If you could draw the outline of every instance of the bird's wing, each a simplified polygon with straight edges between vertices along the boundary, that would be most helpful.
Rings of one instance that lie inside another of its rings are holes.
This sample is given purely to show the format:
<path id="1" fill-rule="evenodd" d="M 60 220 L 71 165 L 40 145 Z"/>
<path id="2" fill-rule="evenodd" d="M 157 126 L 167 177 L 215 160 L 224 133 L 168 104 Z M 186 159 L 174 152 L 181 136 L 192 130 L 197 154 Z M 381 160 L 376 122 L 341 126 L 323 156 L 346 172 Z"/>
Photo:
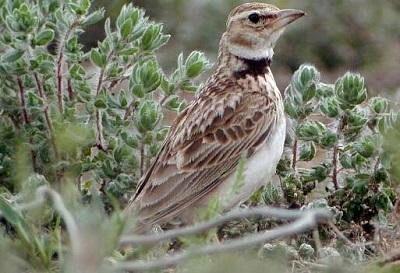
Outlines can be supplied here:
<path id="1" fill-rule="evenodd" d="M 196 99 L 181 113 L 175 121 L 160 152 L 146 174 L 142 179 L 131 205 L 135 207 L 138 211 L 140 222 L 148 224 L 152 224 L 175 217 L 184 209 L 201 199 L 220 185 L 234 170 L 243 154 L 248 155 L 253 152 L 267 139 L 276 122 L 276 110 L 275 105 L 268 96 L 259 92 L 226 89 L 207 92 Z"/>

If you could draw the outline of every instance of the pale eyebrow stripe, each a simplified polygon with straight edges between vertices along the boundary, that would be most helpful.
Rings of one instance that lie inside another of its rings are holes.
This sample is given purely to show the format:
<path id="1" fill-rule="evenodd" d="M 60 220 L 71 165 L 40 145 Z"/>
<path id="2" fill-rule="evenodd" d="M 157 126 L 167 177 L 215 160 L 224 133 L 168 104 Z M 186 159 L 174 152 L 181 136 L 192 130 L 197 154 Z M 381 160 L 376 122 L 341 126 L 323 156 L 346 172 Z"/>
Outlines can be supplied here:
<path id="1" fill-rule="evenodd" d="M 241 12 L 241 13 L 234 16 L 230 18 L 228 23 L 229 25 L 232 21 L 237 20 L 243 19 L 247 18 L 250 14 L 255 13 L 261 14 L 259 15 L 261 16 L 266 15 L 266 14 L 274 11 L 268 9 L 264 9 L 262 10 L 253 10 Z"/>

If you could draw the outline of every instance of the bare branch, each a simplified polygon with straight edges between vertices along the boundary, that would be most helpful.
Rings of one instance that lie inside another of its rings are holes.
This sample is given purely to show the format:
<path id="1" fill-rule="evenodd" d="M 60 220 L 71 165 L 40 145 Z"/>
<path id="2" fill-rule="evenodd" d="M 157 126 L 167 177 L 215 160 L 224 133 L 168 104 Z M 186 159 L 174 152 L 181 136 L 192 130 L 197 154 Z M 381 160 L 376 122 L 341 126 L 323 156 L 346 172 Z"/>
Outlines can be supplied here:
<path id="1" fill-rule="evenodd" d="M 358 246 L 348 239 L 332 222 L 330 222 L 328 223 L 330 227 L 339 238 L 345 242 L 350 246 L 353 248 L 359 247 Z"/>
<path id="2" fill-rule="evenodd" d="M 20 77 L 17 77 L 17 81 L 19 89 L 19 93 L 20 105 L 22 113 L 22 118 L 24 122 L 24 124 L 29 125 L 30 123 L 30 121 L 27 110 L 25 98 L 25 92 L 22 80 Z"/>
<path id="3" fill-rule="evenodd" d="M 125 112 L 124 116 L 124 120 L 127 121 L 136 110 L 135 103 L 136 105 L 136 101 L 134 98 L 131 103 L 128 106 Z"/>
<path id="4" fill-rule="evenodd" d="M 67 85 L 68 97 L 71 102 L 74 98 L 74 92 L 71 79 L 69 78 L 67 81 Z"/>
<path id="5" fill-rule="evenodd" d="M 17 81 L 19 92 L 20 105 L 22 113 L 22 119 L 24 123 L 24 125 L 30 125 L 31 122 L 28 113 L 25 97 L 25 90 L 24 85 L 22 80 L 18 75 L 17 80 Z M 35 172 L 37 169 L 36 158 L 36 154 L 34 150 L 30 149 L 31 156 L 33 169 Z M 29 142 L 32 147 L 33 143 L 32 137 L 29 137 Z"/>
<path id="6" fill-rule="evenodd" d="M 106 142 L 104 138 L 103 128 L 101 110 L 97 109 L 96 110 L 95 118 L 96 120 L 96 135 L 97 140 L 96 141 L 97 147 L 101 150 L 105 151 L 107 150 L 107 146 Z M 103 67 L 100 71 L 96 89 L 96 98 L 99 94 L 103 87 L 105 73 L 105 69 Z M 113 49 L 108 55 L 106 59 L 107 62 L 111 59 L 114 53 Z"/>
<path id="7" fill-rule="evenodd" d="M 120 244 L 125 245 L 129 244 L 138 245 L 152 245 L 164 241 L 176 238 L 182 236 L 194 235 L 211 229 L 233 220 L 249 218 L 250 217 L 265 217 L 283 220 L 294 220 L 304 216 L 305 212 L 301 211 L 281 209 L 270 207 L 257 207 L 259 208 L 238 209 L 204 223 L 200 223 L 195 225 L 167 231 L 162 233 L 143 235 L 137 235 L 125 236 L 120 239 Z M 324 209 L 319 213 L 326 213 Z"/>
<path id="8" fill-rule="evenodd" d="M 49 131 L 49 135 L 56 159 L 59 159 L 59 154 L 57 146 L 55 141 L 54 130 L 50 116 L 49 112 L 49 108 L 48 104 L 47 97 L 43 89 L 43 85 L 39 78 L 39 75 L 35 72 L 33 73 L 38 93 L 43 102 L 44 106 L 43 111 L 45 118 L 46 123 Z"/>
<path id="9" fill-rule="evenodd" d="M 296 169 L 297 161 L 297 153 L 298 145 L 298 141 L 297 136 L 294 141 L 293 147 L 292 150 L 292 168 L 295 172 Z"/>
<path id="10" fill-rule="evenodd" d="M 64 58 L 64 54 L 65 46 L 74 30 L 78 25 L 79 24 L 78 20 L 75 20 L 69 27 L 64 34 L 65 35 L 61 35 L 61 39 L 58 48 L 56 67 L 56 79 L 57 93 L 58 107 L 61 114 L 63 114 L 64 110 L 63 86 L 63 76 L 64 72 L 63 71 L 65 63 Z"/>
<path id="11" fill-rule="evenodd" d="M 335 190 L 338 190 L 339 188 L 338 173 L 339 175 L 338 167 L 339 169 L 339 143 L 336 143 L 333 149 L 333 154 L 332 163 L 333 167 L 332 174 L 332 181 L 334 185 Z M 344 116 L 343 115 L 340 119 L 337 129 L 338 142 L 339 141 L 343 130 L 345 126 L 346 121 L 346 117 Z"/>
<path id="12" fill-rule="evenodd" d="M 378 260 L 378 265 L 380 266 L 384 266 L 391 263 L 398 262 L 400 259 L 400 249 L 397 249 L 397 250 L 393 252 L 386 257 L 379 261 Z"/>
<path id="13" fill-rule="evenodd" d="M 318 257 L 319 257 L 320 252 L 322 248 L 322 244 L 320 239 L 318 227 L 317 227 L 313 230 L 312 235 L 314 240 L 316 252 Z"/>
<path id="14" fill-rule="evenodd" d="M 103 132 L 102 115 L 100 111 L 100 110 L 97 109 L 95 114 L 96 122 L 96 144 L 99 149 L 105 151 L 107 150 L 106 146 Z"/>
<path id="15" fill-rule="evenodd" d="M 166 268 L 180 264 L 195 256 L 210 255 L 224 252 L 224 253 L 260 245 L 273 240 L 302 233 L 310 230 L 316 227 L 318 223 L 330 221 L 331 217 L 330 213 L 324 210 L 312 210 L 301 212 L 302 216 L 294 222 L 266 232 L 253 234 L 240 239 L 232 240 L 222 244 L 214 244 L 182 252 L 156 260 L 147 262 L 142 261 L 132 262 L 123 262 L 116 264 L 116 269 L 137 272 Z M 288 216 L 285 211 L 285 216 L 290 218 L 295 216 L 289 214 Z"/>

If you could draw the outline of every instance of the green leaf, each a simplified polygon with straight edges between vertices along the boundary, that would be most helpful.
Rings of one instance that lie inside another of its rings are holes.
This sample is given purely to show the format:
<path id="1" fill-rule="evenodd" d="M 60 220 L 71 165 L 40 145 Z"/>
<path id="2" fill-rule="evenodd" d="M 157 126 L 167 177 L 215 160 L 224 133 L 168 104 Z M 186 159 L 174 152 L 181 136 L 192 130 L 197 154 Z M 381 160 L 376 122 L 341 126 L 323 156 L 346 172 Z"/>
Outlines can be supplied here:
<path id="1" fill-rule="evenodd" d="M 339 159 L 341 164 L 343 168 L 347 169 L 351 169 L 353 168 L 352 157 L 350 154 L 346 153 L 343 153 L 341 154 Z"/>
<path id="2" fill-rule="evenodd" d="M 159 130 L 158 129 L 156 136 L 156 140 L 160 142 L 164 141 L 170 129 L 171 128 L 163 128 Z"/>
<path id="3" fill-rule="evenodd" d="M 318 143 L 319 143 L 320 146 L 325 149 L 330 149 L 334 147 L 337 143 L 338 142 L 338 138 L 337 134 L 329 130 L 327 130 L 321 137 Z"/>
<path id="4" fill-rule="evenodd" d="M 82 23 L 82 26 L 85 27 L 96 24 L 97 23 L 103 19 L 104 17 L 105 12 L 104 8 L 102 8 L 92 13 L 85 18 Z"/>
<path id="5" fill-rule="evenodd" d="M 104 99 L 99 98 L 97 99 L 96 100 L 94 104 L 96 108 L 103 109 L 107 108 L 107 105 Z"/>
<path id="6" fill-rule="evenodd" d="M 380 114 L 385 113 L 389 110 L 389 103 L 387 99 L 379 97 L 374 97 L 369 100 L 370 109 L 371 108 L 376 114 Z"/>
<path id="7" fill-rule="evenodd" d="M 139 144 L 139 143 L 138 139 L 130 135 L 126 132 L 122 132 L 121 135 L 122 140 L 129 146 L 135 149 L 138 148 Z"/>
<path id="8" fill-rule="evenodd" d="M 13 208 L 9 202 L 2 198 L 4 197 L 0 196 L 0 210 L 3 217 L 9 222 L 14 225 L 22 224 L 20 223 L 23 222 L 23 219 L 19 212 L 18 212 Z"/>
<path id="9" fill-rule="evenodd" d="M 79 64 L 76 64 L 76 63 L 72 65 L 69 70 L 70 77 L 76 80 L 83 80 L 86 74 L 86 72 L 84 68 Z"/>
<path id="10" fill-rule="evenodd" d="M 198 76 L 203 72 L 205 71 L 209 64 L 208 61 L 203 53 L 197 51 L 193 51 L 188 57 L 185 63 L 186 71 L 186 76 L 189 78 L 194 78 Z"/>
<path id="11" fill-rule="evenodd" d="M 91 60 L 96 66 L 97 66 L 101 68 L 105 68 L 106 64 L 106 56 L 104 54 L 100 53 L 99 49 L 95 48 L 91 50 L 91 56 L 90 54 Z"/>
<path id="12" fill-rule="evenodd" d="M 344 110 L 351 110 L 356 106 L 364 102 L 367 98 L 367 92 L 365 86 L 365 80 L 360 74 L 356 74 L 348 72 L 341 78 L 336 82 L 335 87 L 335 93 L 341 108 Z"/>
<path id="13" fill-rule="evenodd" d="M 315 157 L 316 153 L 316 148 L 314 143 L 312 142 L 309 142 L 302 144 L 300 148 L 300 155 L 299 160 L 304 161 L 310 161 Z"/>
<path id="14" fill-rule="evenodd" d="M 35 37 L 34 44 L 38 46 L 42 46 L 46 45 L 51 42 L 54 38 L 55 36 L 55 32 L 51 29 L 46 29 L 42 31 Z"/>
<path id="15" fill-rule="evenodd" d="M 172 83 L 169 82 L 165 76 L 163 76 L 162 79 L 160 86 L 162 90 L 166 96 L 169 96 L 174 94 L 176 90 L 176 85 Z"/>
<path id="16" fill-rule="evenodd" d="M 120 106 L 124 109 L 126 108 L 128 104 L 127 97 L 124 91 L 121 91 L 119 96 L 119 100 Z"/>
<path id="17" fill-rule="evenodd" d="M 366 158 L 370 158 L 371 157 L 375 154 L 377 145 L 376 140 L 371 137 L 364 137 L 359 141 L 355 143 L 355 150 L 362 156 Z"/>
<path id="18" fill-rule="evenodd" d="M 328 97 L 324 99 L 323 99 L 321 103 L 320 108 L 321 112 L 327 116 L 328 117 L 332 118 L 336 118 L 339 116 L 340 110 L 339 104 L 335 98 L 333 97 Z"/>
<path id="19" fill-rule="evenodd" d="M 126 38 L 132 33 L 133 27 L 133 23 L 131 19 L 127 19 L 122 25 L 120 30 L 120 34 L 122 38 Z"/>
<path id="20" fill-rule="evenodd" d="M 315 96 L 316 92 L 316 87 L 320 80 L 320 74 L 319 72 L 314 66 L 306 64 L 301 66 L 300 67 L 294 74 L 292 78 L 292 85 L 297 91 L 301 93 L 303 98 L 304 102 L 306 102 L 310 100 Z"/>
<path id="21" fill-rule="evenodd" d="M 129 83 L 130 90 L 133 92 L 139 91 L 135 88 L 142 88 L 143 93 L 149 93 L 154 91 L 160 86 L 162 78 L 161 72 L 156 61 L 152 59 L 142 64 L 136 64 L 133 68 Z M 141 92 L 138 93 L 141 94 Z"/>
<path id="22" fill-rule="evenodd" d="M 178 96 L 174 95 L 171 95 L 167 100 L 165 106 L 166 104 L 167 109 L 170 109 L 168 110 L 179 112 L 180 107 L 182 103 L 182 101 Z"/>
<path id="23" fill-rule="evenodd" d="M 134 55 L 139 52 L 139 49 L 135 47 L 131 48 L 124 48 L 118 51 L 118 54 L 122 56 L 130 56 Z"/>
<path id="24" fill-rule="evenodd" d="M 84 15 L 88 12 L 91 5 L 91 1 L 89 0 L 77 0 L 79 1 L 70 0 L 68 4 L 72 12 L 73 11 L 75 14 L 80 15 Z"/>
<path id="25" fill-rule="evenodd" d="M 143 86 L 139 84 L 137 84 L 130 87 L 130 89 L 133 95 L 139 98 L 144 98 L 145 96 L 145 94 Z"/>
<path id="26" fill-rule="evenodd" d="M 24 54 L 24 51 L 20 49 L 16 49 L 9 51 L 4 54 L 3 55 L 1 59 L 2 59 L 2 61 L 7 63 L 10 62 L 15 62 L 21 58 Z"/>
<path id="27" fill-rule="evenodd" d="M 140 105 L 137 113 L 137 117 L 136 119 L 138 128 L 142 133 L 145 132 L 154 130 L 154 129 L 158 123 L 161 117 L 161 112 L 160 112 L 158 104 L 154 101 L 148 100 L 144 100 Z"/>
<path id="28" fill-rule="evenodd" d="M 319 142 L 320 138 L 325 134 L 327 130 L 325 125 L 323 123 L 315 121 L 309 121 L 304 123 L 297 126 L 296 130 L 296 134 L 300 140 L 309 141 Z"/>

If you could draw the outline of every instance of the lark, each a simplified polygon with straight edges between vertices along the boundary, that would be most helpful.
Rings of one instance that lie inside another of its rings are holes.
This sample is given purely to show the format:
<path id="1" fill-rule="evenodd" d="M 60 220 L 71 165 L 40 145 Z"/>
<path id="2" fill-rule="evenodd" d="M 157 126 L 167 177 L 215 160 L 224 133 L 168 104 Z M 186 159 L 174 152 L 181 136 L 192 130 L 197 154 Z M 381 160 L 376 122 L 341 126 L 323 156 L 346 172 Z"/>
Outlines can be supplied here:
<path id="1" fill-rule="evenodd" d="M 257 190 L 270 181 L 276 170 L 277 165 L 283 152 L 286 130 L 286 122 L 281 94 L 277 87 L 270 68 L 276 42 L 288 25 L 304 15 L 303 11 L 291 9 L 279 9 L 272 5 L 254 2 L 240 5 L 232 10 L 227 21 L 227 28 L 220 41 L 219 53 L 216 69 L 187 108 L 181 112 L 174 122 L 166 139 L 159 153 L 145 175 L 141 178 L 138 188 L 126 210 L 128 213 L 135 212 L 140 230 L 145 230 L 156 224 L 163 224 L 174 219 L 179 219 L 185 222 L 191 221 L 199 208 L 204 206 L 214 198 L 218 198 L 226 209 L 230 209 L 244 202 Z M 237 181 L 236 170 L 240 162 L 244 162 L 242 175 L 243 179 L 239 189 L 233 192 L 232 197 L 226 198 Z"/>

